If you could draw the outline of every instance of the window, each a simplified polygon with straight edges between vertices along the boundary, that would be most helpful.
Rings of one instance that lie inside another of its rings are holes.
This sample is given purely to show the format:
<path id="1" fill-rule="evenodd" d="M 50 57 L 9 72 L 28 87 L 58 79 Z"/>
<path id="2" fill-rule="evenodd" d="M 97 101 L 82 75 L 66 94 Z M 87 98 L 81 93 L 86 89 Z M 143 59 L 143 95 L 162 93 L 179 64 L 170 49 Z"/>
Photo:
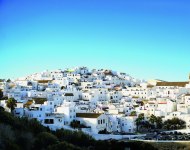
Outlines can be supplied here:
<path id="1" fill-rule="evenodd" d="M 40 111 L 42 111 L 42 108 L 40 108 Z"/>
<path id="2" fill-rule="evenodd" d="M 98 120 L 98 124 L 100 124 L 100 120 Z"/>
<path id="3" fill-rule="evenodd" d="M 102 121 L 101 119 L 101 123 L 102 125 Z"/>
<path id="4" fill-rule="evenodd" d="M 105 123 L 105 119 L 103 119 L 103 125 Z"/>
<path id="5" fill-rule="evenodd" d="M 46 124 L 54 124 L 54 119 L 45 119 L 44 122 Z"/>

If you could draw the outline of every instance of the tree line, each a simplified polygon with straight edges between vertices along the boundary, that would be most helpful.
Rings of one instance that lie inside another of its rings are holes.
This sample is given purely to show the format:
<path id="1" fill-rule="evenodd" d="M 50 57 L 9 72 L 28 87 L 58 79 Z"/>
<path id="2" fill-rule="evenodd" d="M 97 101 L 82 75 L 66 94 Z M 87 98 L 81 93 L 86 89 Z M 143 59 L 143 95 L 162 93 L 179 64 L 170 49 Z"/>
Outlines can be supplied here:
<path id="1" fill-rule="evenodd" d="M 172 118 L 173 119 L 168 119 L 164 121 L 163 121 L 162 117 L 153 115 L 153 114 L 147 119 L 145 119 L 144 113 L 142 113 L 138 115 L 136 120 L 137 132 L 141 129 L 141 130 L 146 129 L 156 129 L 169 130 L 173 130 L 182 129 L 186 128 L 186 122 L 183 120 L 176 117 Z M 131 113 L 132 116 L 136 115 L 136 112 L 134 111 L 132 112 Z"/>

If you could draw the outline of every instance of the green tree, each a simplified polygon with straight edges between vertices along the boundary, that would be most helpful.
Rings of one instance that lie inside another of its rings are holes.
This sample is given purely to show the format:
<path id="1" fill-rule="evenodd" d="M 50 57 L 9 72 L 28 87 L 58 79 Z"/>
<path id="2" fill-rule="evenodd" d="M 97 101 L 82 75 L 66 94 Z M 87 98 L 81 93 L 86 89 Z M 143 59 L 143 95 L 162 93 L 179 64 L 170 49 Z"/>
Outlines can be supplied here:
<path id="1" fill-rule="evenodd" d="M 163 124 L 162 117 L 157 117 L 156 120 L 156 128 L 161 129 Z"/>
<path id="2" fill-rule="evenodd" d="M 130 114 L 130 116 L 136 116 L 137 115 L 136 111 L 132 111 Z"/>
<path id="3" fill-rule="evenodd" d="M 71 127 L 75 129 L 76 128 L 80 128 L 80 122 L 75 120 L 73 120 L 70 124 Z"/>
<path id="4" fill-rule="evenodd" d="M 16 100 L 13 98 L 9 98 L 7 101 L 7 107 L 11 109 L 11 112 L 13 112 L 14 108 L 15 110 L 16 104 Z"/>
<path id="5" fill-rule="evenodd" d="M 4 82 L 6 80 L 4 79 L 0 79 L 0 82 Z"/>
<path id="6" fill-rule="evenodd" d="M 149 119 L 149 122 L 153 125 L 155 125 L 153 126 L 159 129 L 162 128 L 162 118 L 160 117 L 156 117 L 156 116 L 152 114 Z"/>
<path id="7" fill-rule="evenodd" d="M 144 113 L 140 113 L 142 114 L 139 114 L 137 119 L 136 120 L 137 132 L 139 129 L 140 124 L 141 126 L 143 119 L 144 121 Z"/>
<path id="8" fill-rule="evenodd" d="M 5 110 L 1 105 L 0 107 L 0 112 L 6 111 Z"/>
<path id="9" fill-rule="evenodd" d="M 155 128 L 156 124 L 156 121 L 157 117 L 152 114 L 149 119 L 149 122 L 151 126 L 151 128 Z"/>
<path id="10" fill-rule="evenodd" d="M 0 88 L 0 99 L 4 98 L 3 97 L 3 92 Z"/>
<path id="11" fill-rule="evenodd" d="M 98 134 L 111 134 L 105 129 L 100 131 L 99 130 Z"/>
<path id="12" fill-rule="evenodd" d="M 153 124 L 155 123 L 157 118 L 155 118 L 157 117 L 152 114 L 149 119 L 149 121 L 152 125 Z"/>
<path id="13" fill-rule="evenodd" d="M 182 129 L 186 127 L 186 122 L 185 121 L 180 119 L 176 117 L 171 119 L 166 120 L 163 124 L 163 128 L 169 130 L 171 130 Z"/>
<path id="14" fill-rule="evenodd" d="M 48 147 L 48 146 L 56 144 L 59 142 L 57 137 L 54 135 L 50 133 L 46 132 L 41 132 L 41 134 L 40 132 L 36 138 L 35 142 L 34 143 L 34 149 L 40 149 L 38 150 L 43 149 L 47 149 Z"/>
<path id="15" fill-rule="evenodd" d="M 48 150 L 81 150 L 81 149 L 75 146 L 64 141 L 57 144 L 51 145 L 48 147 Z"/>
<path id="16" fill-rule="evenodd" d="M 7 81 L 8 83 L 12 81 L 10 80 L 9 78 Z"/>

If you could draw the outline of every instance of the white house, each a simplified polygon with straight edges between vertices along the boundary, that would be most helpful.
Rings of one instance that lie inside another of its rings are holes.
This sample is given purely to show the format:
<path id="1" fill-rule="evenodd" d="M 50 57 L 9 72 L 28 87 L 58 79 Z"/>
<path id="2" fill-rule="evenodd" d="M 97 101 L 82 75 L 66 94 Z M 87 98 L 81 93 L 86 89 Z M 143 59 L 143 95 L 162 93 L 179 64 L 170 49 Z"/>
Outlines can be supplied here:
<path id="1" fill-rule="evenodd" d="M 103 130 L 107 128 L 108 123 L 108 119 L 106 115 L 105 114 L 95 113 L 76 113 L 76 120 L 80 121 L 80 123 L 88 127 L 90 127 L 92 132 L 94 133 L 98 133 L 98 132 Z"/>
<path id="2" fill-rule="evenodd" d="M 70 125 L 71 121 L 75 120 L 76 118 L 76 112 L 75 103 L 73 102 L 64 102 L 60 107 L 59 105 L 56 109 L 55 107 L 55 112 L 58 113 L 64 114 L 64 125 Z"/>
<path id="3" fill-rule="evenodd" d="M 136 125 L 135 121 L 137 117 L 135 116 L 124 116 L 126 117 L 121 117 L 119 122 L 121 126 L 121 132 L 130 133 L 132 133 L 136 131 Z"/>

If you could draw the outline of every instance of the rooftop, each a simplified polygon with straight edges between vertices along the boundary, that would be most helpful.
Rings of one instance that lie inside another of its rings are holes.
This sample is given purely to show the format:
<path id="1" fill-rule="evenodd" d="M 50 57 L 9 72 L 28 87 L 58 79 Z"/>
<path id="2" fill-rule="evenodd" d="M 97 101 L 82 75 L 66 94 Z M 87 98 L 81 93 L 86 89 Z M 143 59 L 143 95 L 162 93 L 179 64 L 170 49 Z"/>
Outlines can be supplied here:
<path id="1" fill-rule="evenodd" d="M 53 80 L 35 80 L 39 83 L 47 83 Z"/>
<path id="2" fill-rule="evenodd" d="M 76 117 L 85 118 L 97 118 L 102 114 L 100 113 L 76 113 Z"/>
<path id="3" fill-rule="evenodd" d="M 158 86 L 172 86 L 185 87 L 187 83 L 188 84 L 190 82 L 159 82 L 155 85 Z"/>
<path id="4" fill-rule="evenodd" d="M 65 96 L 74 96 L 73 93 L 65 93 L 64 97 Z"/>

